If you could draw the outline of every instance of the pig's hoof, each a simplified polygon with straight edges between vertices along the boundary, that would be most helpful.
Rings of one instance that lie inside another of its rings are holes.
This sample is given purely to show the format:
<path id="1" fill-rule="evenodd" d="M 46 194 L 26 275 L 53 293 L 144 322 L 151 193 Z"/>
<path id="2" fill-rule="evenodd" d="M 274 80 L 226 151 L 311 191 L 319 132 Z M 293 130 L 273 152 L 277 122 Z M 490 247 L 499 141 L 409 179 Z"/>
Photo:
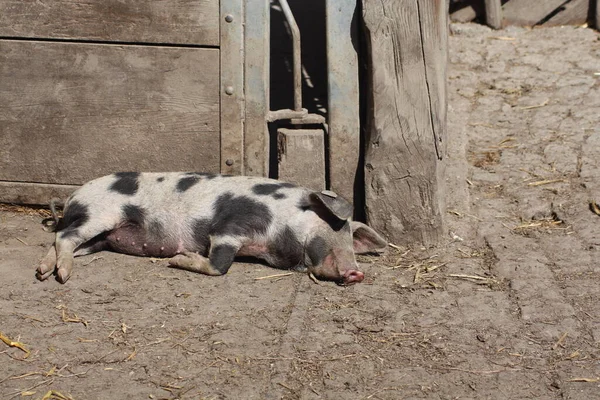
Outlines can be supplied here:
<path id="1" fill-rule="evenodd" d="M 41 266 L 37 268 L 36 273 L 36 278 L 41 281 L 45 280 L 50 276 L 52 275 L 54 271 L 54 267 L 50 268 L 52 269 L 45 267 L 47 266 Z"/>
<path id="2" fill-rule="evenodd" d="M 190 255 L 192 254 L 185 253 L 177 255 L 169 260 L 169 267 L 177 268 L 194 271 L 195 265 L 198 261 Z"/>
<path id="3" fill-rule="evenodd" d="M 36 276 L 38 280 L 42 281 L 46 279 L 54 273 L 56 267 L 57 261 L 55 246 L 53 245 L 49 250 L 45 257 L 41 260 L 40 264 L 36 270 Z"/>
<path id="4" fill-rule="evenodd" d="M 69 279 L 71 274 L 73 265 L 73 261 L 72 257 L 65 257 L 63 260 L 59 259 L 57 269 L 56 279 L 62 284 L 66 283 Z"/>
<path id="5" fill-rule="evenodd" d="M 71 274 L 71 271 L 68 271 L 64 268 L 59 268 L 57 271 L 57 278 L 58 282 L 62 283 L 62 284 L 66 283 L 69 279 Z"/>
<path id="6" fill-rule="evenodd" d="M 185 252 L 182 254 L 177 255 L 169 260 L 169 267 L 181 269 L 193 272 L 200 273 L 207 275 L 222 275 L 222 273 L 215 269 L 207 258 L 196 253 L 190 252 Z"/>
<path id="7" fill-rule="evenodd" d="M 41 281 L 45 280 L 46 279 L 54 273 L 55 269 L 55 265 L 50 265 L 45 263 L 41 263 L 38 267 L 36 271 L 36 278 Z"/>

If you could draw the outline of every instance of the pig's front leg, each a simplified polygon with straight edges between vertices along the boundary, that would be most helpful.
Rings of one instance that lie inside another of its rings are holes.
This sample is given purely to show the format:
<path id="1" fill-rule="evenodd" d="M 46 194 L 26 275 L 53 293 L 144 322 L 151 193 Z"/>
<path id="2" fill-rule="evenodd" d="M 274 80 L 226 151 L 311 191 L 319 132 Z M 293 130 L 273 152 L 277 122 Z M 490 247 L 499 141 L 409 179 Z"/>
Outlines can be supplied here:
<path id="1" fill-rule="evenodd" d="M 232 264 L 236 254 L 241 246 L 237 244 L 213 242 L 209 253 L 208 258 L 194 252 L 185 252 L 176 256 L 169 260 L 169 266 L 172 267 L 213 276 L 224 275 L 229 269 Z"/>

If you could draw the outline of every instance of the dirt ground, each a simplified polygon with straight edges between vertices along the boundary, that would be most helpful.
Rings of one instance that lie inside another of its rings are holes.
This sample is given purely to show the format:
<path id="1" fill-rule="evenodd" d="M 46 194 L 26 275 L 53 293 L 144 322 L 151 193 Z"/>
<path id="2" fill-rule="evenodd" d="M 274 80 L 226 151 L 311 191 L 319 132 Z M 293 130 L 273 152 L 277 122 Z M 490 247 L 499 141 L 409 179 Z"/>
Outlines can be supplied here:
<path id="1" fill-rule="evenodd" d="M 366 282 L 346 289 L 326 282 L 318 285 L 301 274 L 259 279 L 282 272 L 254 264 L 236 264 L 225 277 L 214 278 L 166 268 L 166 261 L 103 253 L 79 258 L 71 280 L 64 286 L 53 280 L 37 283 L 33 271 L 52 239 L 40 226 L 43 212 L 5 208 L 0 215 L 0 331 L 13 341 L 23 342 L 29 354 L 0 342 L 0 399 L 40 398 L 51 389 L 75 399 L 469 399 L 600 399 L 600 264 L 596 261 L 600 248 L 599 217 L 589 209 L 589 199 L 600 200 L 600 75 L 600 43 L 596 31 L 572 27 L 530 30 L 513 28 L 495 32 L 479 25 L 453 25 L 450 43 L 449 95 L 448 242 L 431 249 L 392 249 L 384 258 L 363 257 Z"/>

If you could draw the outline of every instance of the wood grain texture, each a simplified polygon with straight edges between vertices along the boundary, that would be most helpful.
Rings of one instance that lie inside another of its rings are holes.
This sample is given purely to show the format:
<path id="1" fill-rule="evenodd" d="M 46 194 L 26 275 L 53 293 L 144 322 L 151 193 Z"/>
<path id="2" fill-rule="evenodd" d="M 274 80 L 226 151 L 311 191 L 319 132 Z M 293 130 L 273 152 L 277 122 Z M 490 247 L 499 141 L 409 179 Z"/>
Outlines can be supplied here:
<path id="1" fill-rule="evenodd" d="M 173 43 L 217 46 L 219 42 L 219 0 L 83 0 L 79 1 L 67 0 L 0 0 L 0 37 L 50 38 L 128 42 Z"/>
<path id="2" fill-rule="evenodd" d="M 278 146 L 279 174 L 278 178 L 284 181 L 293 183 L 318 191 L 325 189 L 325 150 L 324 141 L 325 139 L 323 130 L 311 129 L 292 129 L 280 128 L 278 131 Z"/>
<path id="3" fill-rule="evenodd" d="M 220 88 L 221 110 L 220 121 L 221 155 L 220 167 L 222 174 L 243 175 L 243 141 L 244 131 L 243 127 L 244 113 L 244 58 L 243 35 L 243 0 L 221 0 L 221 8 L 220 73 Z"/>
<path id="4" fill-rule="evenodd" d="M 505 25 L 510 25 L 533 26 L 537 24 L 565 2 L 565 0 L 546 0 L 533 2 L 530 0 L 510 0 L 509 2 L 503 5 L 503 14 L 504 18 L 503 23 Z"/>
<path id="5" fill-rule="evenodd" d="M 486 21 L 487 25 L 494 29 L 500 29 L 502 26 L 502 21 L 503 17 L 502 13 L 501 0 L 485 0 L 485 5 Z"/>
<path id="6" fill-rule="evenodd" d="M 359 162 L 360 138 L 358 69 L 357 52 L 352 41 L 356 36 L 356 26 L 353 22 L 356 8 L 356 0 L 326 0 L 326 17 L 328 89 L 328 117 L 329 170 L 330 188 L 353 204 L 355 178 Z"/>
<path id="7" fill-rule="evenodd" d="M 543 24 L 543 26 L 580 25 L 587 23 L 588 11 L 591 4 L 589 0 L 572 0 L 572 1 L 564 5 L 562 10 Z"/>
<path id="8" fill-rule="evenodd" d="M 0 181 L 0 203 L 26 204 L 33 205 L 43 205 L 48 206 L 51 199 L 58 198 L 63 200 L 67 199 L 70 194 L 76 190 L 79 186 L 69 185 L 61 185 L 33 183 L 25 183 Z"/>
<path id="9" fill-rule="evenodd" d="M 269 134 L 266 120 L 269 109 L 269 94 L 268 87 L 269 83 L 270 41 L 270 2 L 263 0 L 246 0 L 245 7 L 245 111 L 244 138 L 244 171 L 245 175 L 268 176 L 269 172 L 268 164 L 269 160 Z"/>
<path id="10" fill-rule="evenodd" d="M 450 16 L 450 20 L 454 22 L 459 22 L 463 23 L 472 21 L 483 13 L 483 9 L 479 3 L 479 1 L 476 1 L 472 4 L 467 5 L 459 10 L 453 12 Z"/>
<path id="11" fill-rule="evenodd" d="M 125 46 L 0 40 L 0 180 L 62 184 L 80 184 L 88 180 L 111 172 L 132 170 L 159 171 L 195 170 L 219 172 L 219 51 L 215 49 L 190 49 L 141 46 Z"/>
<path id="12" fill-rule="evenodd" d="M 391 0 L 362 0 L 369 66 L 368 111 L 366 133 L 365 166 L 365 181 L 367 223 L 396 244 L 434 244 L 442 237 L 444 229 L 443 216 L 445 188 L 443 158 L 445 154 L 446 132 L 446 65 L 447 61 L 448 11 L 445 0 L 418 0 L 407 2 Z"/>

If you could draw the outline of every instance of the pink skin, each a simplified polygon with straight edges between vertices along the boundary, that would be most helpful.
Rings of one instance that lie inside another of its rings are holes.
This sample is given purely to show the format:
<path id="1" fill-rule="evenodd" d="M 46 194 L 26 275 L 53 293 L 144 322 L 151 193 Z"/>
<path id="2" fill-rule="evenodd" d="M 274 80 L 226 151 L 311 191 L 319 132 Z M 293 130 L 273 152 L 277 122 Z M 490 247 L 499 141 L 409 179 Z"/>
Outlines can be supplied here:
<path id="1" fill-rule="evenodd" d="M 331 254 L 327 255 L 320 266 L 309 268 L 309 271 L 319 278 L 335 281 L 345 286 L 346 286 L 362 282 L 364 278 L 364 273 L 358 270 L 353 253 L 346 254 L 346 259 L 351 256 L 351 261 L 345 262 L 344 254 L 334 250 Z M 349 268 L 341 266 L 349 263 L 353 266 Z"/>
<path id="2" fill-rule="evenodd" d="M 344 273 L 343 277 L 344 281 L 344 285 L 351 285 L 353 284 L 362 282 L 364 278 L 364 273 L 360 271 L 356 270 L 348 270 Z"/>

